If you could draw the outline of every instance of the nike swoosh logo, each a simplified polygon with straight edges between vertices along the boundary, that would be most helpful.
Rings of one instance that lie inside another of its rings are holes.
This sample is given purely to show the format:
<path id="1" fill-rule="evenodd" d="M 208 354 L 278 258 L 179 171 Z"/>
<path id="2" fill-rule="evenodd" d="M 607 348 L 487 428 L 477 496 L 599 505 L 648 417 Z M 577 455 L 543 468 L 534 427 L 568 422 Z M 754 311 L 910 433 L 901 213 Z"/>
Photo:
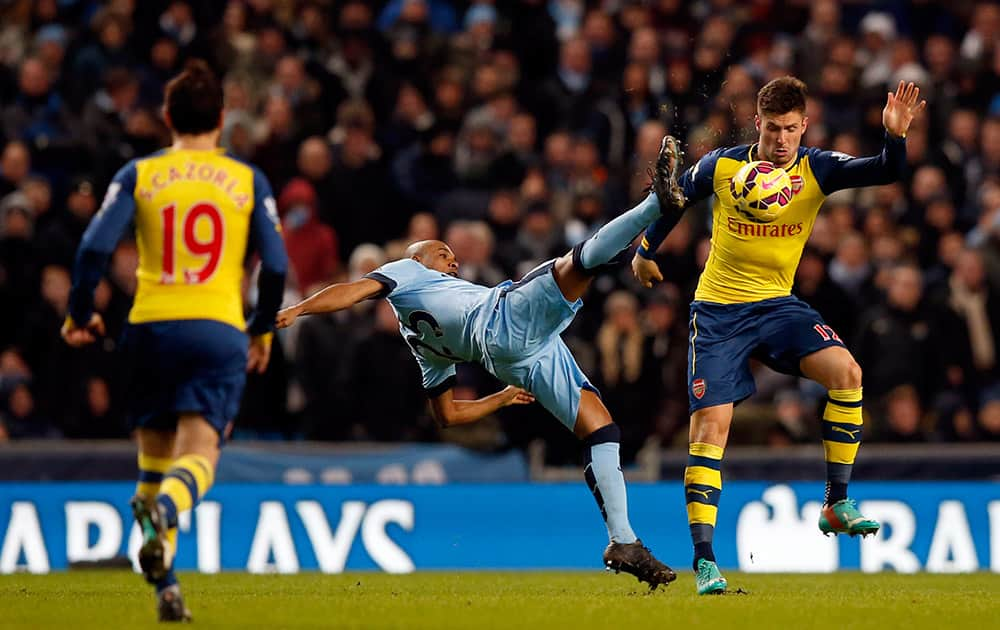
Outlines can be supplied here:
<path id="1" fill-rule="evenodd" d="M 848 435 L 853 439 L 855 438 L 855 434 L 859 432 L 861 429 L 855 430 L 847 430 L 841 427 L 834 426 L 830 428 L 835 432 L 840 432 Z"/>
<path id="2" fill-rule="evenodd" d="M 778 182 L 778 180 L 774 180 L 770 181 L 762 181 L 760 185 L 763 190 L 768 190 L 774 187 Z"/>

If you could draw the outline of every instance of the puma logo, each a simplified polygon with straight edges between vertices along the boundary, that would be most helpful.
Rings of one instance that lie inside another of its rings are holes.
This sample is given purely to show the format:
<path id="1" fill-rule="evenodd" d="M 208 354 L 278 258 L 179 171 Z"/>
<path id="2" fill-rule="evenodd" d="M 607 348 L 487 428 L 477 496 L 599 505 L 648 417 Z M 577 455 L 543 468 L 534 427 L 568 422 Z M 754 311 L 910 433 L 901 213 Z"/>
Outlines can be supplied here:
<path id="1" fill-rule="evenodd" d="M 867 520 L 865 517 L 858 517 L 847 522 L 847 527 L 849 528 L 853 527 L 858 524 Z"/>
<path id="2" fill-rule="evenodd" d="M 862 429 L 852 430 L 848 430 L 838 426 L 832 426 L 831 429 L 836 432 L 840 432 L 848 435 L 851 439 L 855 439 L 855 434 L 860 432 Z"/>
<path id="3" fill-rule="evenodd" d="M 709 500 L 709 495 L 714 489 L 700 490 L 692 488 L 686 490 L 689 493 L 695 493 L 702 496 L 707 500 Z"/>

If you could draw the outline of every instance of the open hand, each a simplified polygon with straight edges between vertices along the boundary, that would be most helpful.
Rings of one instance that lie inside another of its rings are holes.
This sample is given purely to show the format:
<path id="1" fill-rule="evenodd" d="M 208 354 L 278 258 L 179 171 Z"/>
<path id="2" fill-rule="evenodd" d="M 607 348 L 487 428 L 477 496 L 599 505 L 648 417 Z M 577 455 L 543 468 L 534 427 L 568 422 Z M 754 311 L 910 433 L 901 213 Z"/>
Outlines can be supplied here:
<path id="1" fill-rule="evenodd" d="M 895 93 L 889 92 L 887 96 L 887 101 L 883 113 L 883 125 L 892 136 L 901 137 L 905 135 L 914 117 L 926 107 L 926 100 L 918 101 L 920 89 L 911 82 L 905 85 L 901 80 Z"/>
<path id="2" fill-rule="evenodd" d="M 652 288 L 654 282 L 662 282 L 663 278 L 662 274 L 656 262 L 645 258 L 637 254 L 632 258 L 632 270 L 637 280 L 646 288 Z"/>
<path id="3" fill-rule="evenodd" d="M 79 326 L 67 318 L 61 329 L 61 336 L 67 344 L 73 347 L 80 347 L 86 345 L 95 341 L 97 337 L 105 334 L 105 326 L 101 315 L 97 313 L 93 313 L 88 323 L 84 326 Z"/>
<path id="4" fill-rule="evenodd" d="M 518 405 L 524 405 L 532 403 L 535 401 L 534 396 L 525 390 L 515 386 L 508 386 L 500 392 L 504 398 L 503 406 Z"/>

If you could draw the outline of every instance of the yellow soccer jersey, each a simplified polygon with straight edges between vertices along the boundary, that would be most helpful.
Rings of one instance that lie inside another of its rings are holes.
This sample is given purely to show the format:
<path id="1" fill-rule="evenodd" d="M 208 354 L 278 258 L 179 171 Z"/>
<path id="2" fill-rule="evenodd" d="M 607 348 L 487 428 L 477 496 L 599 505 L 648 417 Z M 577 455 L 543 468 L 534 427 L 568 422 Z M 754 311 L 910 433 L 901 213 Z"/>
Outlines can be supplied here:
<path id="1" fill-rule="evenodd" d="M 249 242 L 258 248 L 266 272 L 283 277 L 287 264 L 275 203 L 267 180 L 256 168 L 226 155 L 221 150 L 210 151 L 168 149 L 128 163 L 114 177 L 101 208 L 84 236 L 78 269 L 87 253 L 108 255 L 126 228 L 134 220 L 139 259 L 137 292 L 129 318 L 129 323 L 201 319 L 220 321 L 241 329 L 246 328 L 242 299 L 242 283 Z M 93 304 L 76 294 L 71 314 L 77 322 Z M 74 294 L 80 281 L 74 278 Z"/>
<path id="2" fill-rule="evenodd" d="M 800 147 L 796 160 L 786 169 L 793 183 L 793 198 L 778 220 L 765 224 L 751 222 L 736 211 L 729 182 L 744 164 L 760 159 L 755 144 L 711 151 L 682 175 L 680 183 L 690 205 L 711 195 L 715 196 L 712 218 L 712 232 L 710 253 L 695 293 L 695 300 L 726 304 L 753 302 L 790 295 L 797 266 L 821 205 L 829 193 L 845 188 L 889 183 L 898 179 L 905 164 L 905 143 L 902 139 L 887 138 L 881 155 L 859 159 L 842 153 Z M 679 216 L 661 218 L 647 230 L 638 254 L 650 259 Z"/>

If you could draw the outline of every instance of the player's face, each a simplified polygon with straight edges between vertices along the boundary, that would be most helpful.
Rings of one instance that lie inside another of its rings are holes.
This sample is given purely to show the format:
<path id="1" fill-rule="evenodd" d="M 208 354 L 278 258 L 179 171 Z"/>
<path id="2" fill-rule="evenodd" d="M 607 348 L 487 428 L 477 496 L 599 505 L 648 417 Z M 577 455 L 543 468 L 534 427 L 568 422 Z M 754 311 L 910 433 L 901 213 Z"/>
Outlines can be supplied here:
<path id="1" fill-rule="evenodd" d="M 760 158 L 772 162 L 777 165 L 783 167 L 794 161 L 796 155 L 808 123 L 808 118 L 804 116 L 802 112 L 792 111 L 781 115 L 766 114 L 762 115 L 758 114 L 755 119 L 756 126 L 760 134 L 759 138 L 758 151 Z"/>
<path id="2" fill-rule="evenodd" d="M 458 263 L 454 254 L 450 248 L 446 246 L 441 246 L 433 250 L 421 261 L 427 267 L 433 270 L 457 277 L 458 267 Z"/>

